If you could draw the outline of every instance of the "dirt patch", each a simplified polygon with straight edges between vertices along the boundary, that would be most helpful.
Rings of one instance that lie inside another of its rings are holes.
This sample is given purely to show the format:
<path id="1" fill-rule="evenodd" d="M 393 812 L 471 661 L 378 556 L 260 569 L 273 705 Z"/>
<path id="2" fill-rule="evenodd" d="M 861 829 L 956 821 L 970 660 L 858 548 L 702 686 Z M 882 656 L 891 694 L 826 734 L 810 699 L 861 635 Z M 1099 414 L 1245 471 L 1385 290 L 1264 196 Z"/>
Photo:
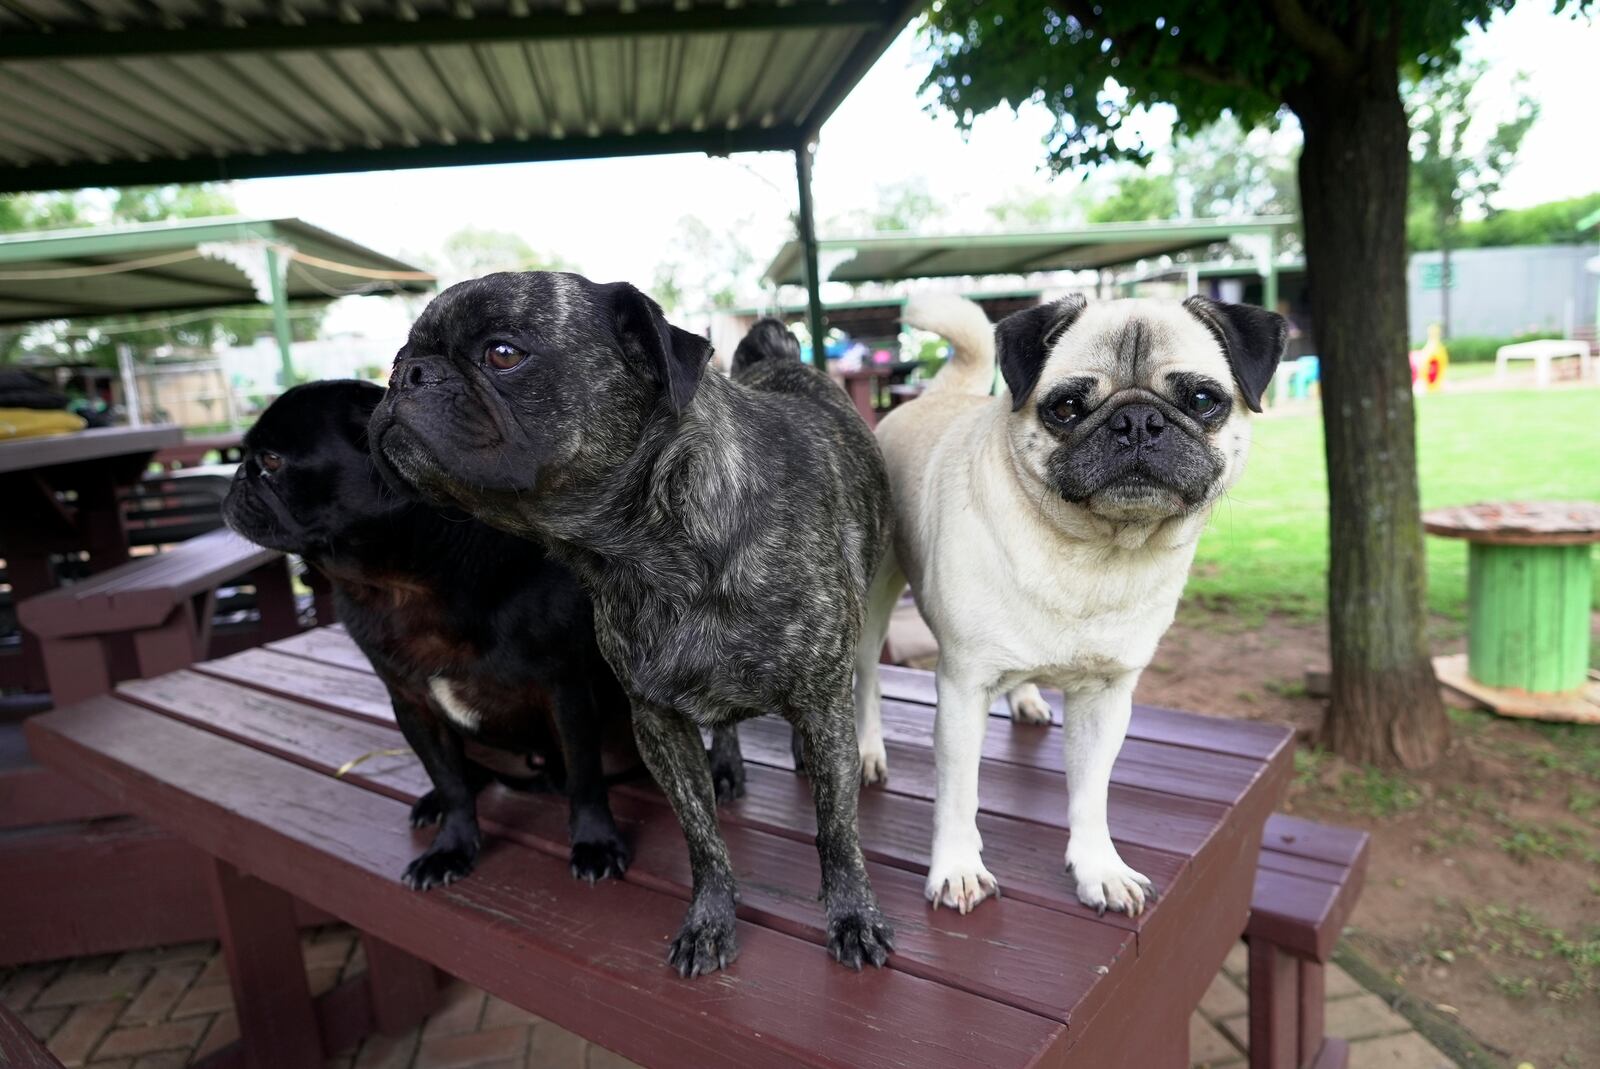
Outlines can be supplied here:
<path id="1" fill-rule="evenodd" d="M 1135 699 L 1140 703 L 1224 716 L 1274 721 L 1293 725 L 1304 739 L 1311 738 L 1321 723 L 1323 702 L 1307 693 L 1304 679 L 1307 667 L 1326 667 L 1328 660 L 1326 627 L 1320 624 L 1308 625 L 1270 616 L 1261 626 L 1238 627 L 1223 614 L 1209 614 L 1186 609 L 1161 642 L 1155 658 L 1140 679 Z"/>

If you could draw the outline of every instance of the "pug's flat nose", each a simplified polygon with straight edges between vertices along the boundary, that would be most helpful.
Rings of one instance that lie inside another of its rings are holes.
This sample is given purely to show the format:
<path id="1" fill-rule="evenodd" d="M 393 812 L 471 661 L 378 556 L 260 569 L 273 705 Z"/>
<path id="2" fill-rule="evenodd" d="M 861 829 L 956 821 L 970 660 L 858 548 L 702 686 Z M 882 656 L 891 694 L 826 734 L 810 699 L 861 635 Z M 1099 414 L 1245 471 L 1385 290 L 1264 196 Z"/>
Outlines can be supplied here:
<path id="1" fill-rule="evenodd" d="M 429 376 L 422 359 L 415 357 L 406 357 L 397 361 L 392 369 L 390 387 L 396 390 L 414 389 L 429 384 L 434 380 Z"/>
<path id="2" fill-rule="evenodd" d="M 1161 436 L 1166 427 L 1165 418 L 1156 407 L 1146 404 L 1129 404 L 1118 412 L 1111 422 L 1110 430 L 1118 444 L 1128 447 L 1133 447 L 1153 442 Z"/>

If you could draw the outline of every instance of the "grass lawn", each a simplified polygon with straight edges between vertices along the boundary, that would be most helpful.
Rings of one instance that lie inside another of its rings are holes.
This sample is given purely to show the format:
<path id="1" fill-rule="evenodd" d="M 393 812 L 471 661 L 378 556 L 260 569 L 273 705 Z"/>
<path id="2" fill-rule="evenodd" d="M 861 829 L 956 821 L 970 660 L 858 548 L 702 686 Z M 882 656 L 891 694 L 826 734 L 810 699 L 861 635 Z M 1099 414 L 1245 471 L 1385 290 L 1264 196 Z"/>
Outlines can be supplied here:
<path id="1" fill-rule="evenodd" d="M 1186 594 L 1193 604 L 1206 608 L 1225 608 L 1246 624 L 1272 612 L 1305 617 L 1324 613 L 1327 558 L 1327 505 L 1320 409 L 1308 405 L 1303 412 L 1258 419 L 1245 475 L 1229 497 L 1219 504 L 1201 543 Z M 1434 394 L 1418 398 L 1418 445 L 1423 508 L 1504 499 L 1600 499 L 1600 390 L 1568 389 Z M 1466 609 L 1466 545 L 1461 541 L 1427 538 L 1429 607 L 1439 615 L 1461 621 Z"/>

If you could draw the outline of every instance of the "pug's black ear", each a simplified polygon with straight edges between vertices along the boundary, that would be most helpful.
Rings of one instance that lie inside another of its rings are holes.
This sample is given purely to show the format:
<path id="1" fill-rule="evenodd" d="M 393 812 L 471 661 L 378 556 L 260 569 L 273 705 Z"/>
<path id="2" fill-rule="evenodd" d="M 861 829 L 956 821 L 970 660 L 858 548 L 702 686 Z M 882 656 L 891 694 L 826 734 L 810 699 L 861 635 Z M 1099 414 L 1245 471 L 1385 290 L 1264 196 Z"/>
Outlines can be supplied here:
<path id="1" fill-rule="evenodd" d="M 1287 342 L 1288 330 L 1287 320 L 1277 313 L 1254 305 L 1217 302 L 1196 294 L 1183 302 L 1185 308 L 1205 325 L 1219 344 L 1229 364 L 1241 394 L 1252 411 L 1262 412 L 1261 399 L 1279 365 Z"/>
<path id="2" fill-rule="evenodd" d="M 1086 299 L 1080 295 L 1072 295 L 1051 303 L 1011 314 L 996 325 L 997 359 L 1004 379 L 1011 392 L 1014 412 L 1023 406 L 1037 383 L 1052 346 L 1065 330 L 1069 328 L 1086 307 Z"/>
<path id="3" fill-rule="evenodd" d="M 663 387 L 675 414 L 681 415 L 691 402 L 698 389 L 711 353 L 711 346 L 708 340 L 670 325 L 656 302 L 631 285 L 619 282 L 616 286 L 617 331 L 626 348 L 638 356 Z"/>
<path id="4" fill-rule="evenodd" d="M 365 449 L 367 441 L 367 428 L 374 411 L 385 395 L 384 387 L 362 380 L 351 380 L 348 389 L 347 428 L 350 441 Z"/>

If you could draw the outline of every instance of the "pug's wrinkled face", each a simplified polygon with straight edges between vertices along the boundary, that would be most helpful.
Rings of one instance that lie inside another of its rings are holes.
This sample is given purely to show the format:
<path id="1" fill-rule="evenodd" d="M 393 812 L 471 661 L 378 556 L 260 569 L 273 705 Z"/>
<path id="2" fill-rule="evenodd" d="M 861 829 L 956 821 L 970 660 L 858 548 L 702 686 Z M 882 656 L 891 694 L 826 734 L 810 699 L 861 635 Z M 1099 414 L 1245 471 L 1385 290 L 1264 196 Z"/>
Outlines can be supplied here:
<path id="1" fill-rule="evenodd" d="M 392 370 L 389 394 L 374 416 L 370 433 L 374 459 L 387 476 L 413 488 L 433 504 L 455 504 L 504 529 L 526 533 L 540 528 L 542 499 L 601 477 L 628 457 L 652 415 L 681 414 L 691 402 L 710 353 L 709 343 L 667 324 L 656 304 L 627 283 L 597 284 L 571 272 L 497 273 L 452 286 L 433 300 L 414 324 Z"/>
<path id="2" fill-rule="evenodd" d="M 1088 304 L 1079 296 L 1009 316 L 996 327 L 999 361 L 1014 401 L 1008 430 L 1012 454 L 1027 478 L 1102 519 L 1114 522 L 1155 522 L 1204 510 L 1232 485 L 1240 473 L 1251 439 L 1246 409 L 1259 410 L 1260 397 L 1280 358 L 1287 332 L 1283 317 L 1253 306 L 1224 304 L 1197 297 L 1185 301 L 1123 300 Z"/>
<path id="3" fill-rule="evenodd" d="M 407 505 L 381 483 L 367 453 L 367 420 L 385 393 L 380 386 L 353 380 L 314 382 L 289 389 L 266 409 L 243 438 L 244 455 L 222 509 L 226 524 L 246 539 L 264 547 L 318 558 L 371 532 L 381 532 Z"/>

